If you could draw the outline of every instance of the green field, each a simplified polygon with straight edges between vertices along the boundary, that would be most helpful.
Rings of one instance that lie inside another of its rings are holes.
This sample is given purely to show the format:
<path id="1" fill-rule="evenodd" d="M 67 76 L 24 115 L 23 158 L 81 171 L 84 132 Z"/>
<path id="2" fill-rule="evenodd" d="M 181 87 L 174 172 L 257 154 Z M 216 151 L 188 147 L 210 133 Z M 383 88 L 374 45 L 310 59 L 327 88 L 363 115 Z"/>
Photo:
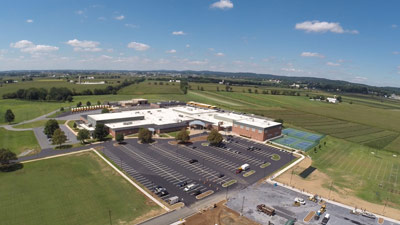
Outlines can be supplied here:
<path id="1" fill-rule="evenodd" d="M 3 84 L 0 88 L 0 97 L 5 94 L 17 91 L 18 89 L 39 88 L 44 88 L 48 90 L 53 87 L 65 87 L 78 92 L 89 89 L 93 91 L 95 89 L 103 89 L 110 85 L 113 86 L 118 84 L 116 79 L 110 79 L 108 80 L 104 79 L 100 81 L 106 81 L 109 83 L 103 84 L 93 84 L 89 85 L 79 84 L 70 83 L 65 80 L 53 79 L 35 79 L 32 81 L 27 81 L 15 83 L 7 84 Z M 100 80 L 83 80 L 81 81 L 95 82 Z M 123 79 L 119 79 L 120 82 Z"/>
<path id="2" fill-rule="evenodd" d="M 27 150 L 33 150 L 37 151 L 41 148 L 40 147 L 33 132 L 34 131 L 10 131 L 3 128 L 0 128 L 0 148 L 5 148 L 9 149 L 18 155 L 23 152 Z"/>
<path id="3" fill-rule="evenodd" d="M 133 96 L 121 95 L 104 95 L 94 96 L 74 96 L 74 101 L 70 103 L 68 102 L 41 102 L 20 100 L 10 99 L 6 99 L 0 100 L 0 124 L 5 124 L 4 115 L 7 109 L 11 109 L 15 115 L 15 119 L 14 123 L 18 123 L 23 121 L 30 120 L 53 111 L 58 110 L 62 107 L 75 107 L 80 100 L 85 105 L 87 101 L 91 101 L 92 104 L 96 104 L 98 100 L 99 102 L 108 101 L 114 101 L 131 99 Z"/>
<path id="4" fill-rule="evenodd" d="M 344 190 L 352 190 L 360 198 L 374 203 L 383 204 L 388 200 L 391 206 L 400 209 L 400 157 L 394 157 L 392 154 L 385 151 L 381 151 L 361 145 L 330 137 L 323 139 L 328 144 L 316 153 L 313 151 L 308 151 L 313 160 L 313 165 L 319 170 L 327 174 L 332 179 L 334 187 Z"/>
<path id="5" fill-rule="evenodd" d="M 15 128 L 32 128 L 41 127 L 45 126 L 45 125 L 48 120 L 38 120 L 40 121 L 36 121 L 28 123 L 17 125 L 13 127 Z M 60 124 L 63 124 L 67 121 L 63 120 L 58 120 L 59 125 Z"/>
<path id="6" fill-rule="evenodd" d="M 160 85 L 160 81 L 145 81 L 138 84 L 133 84 L 120 90 L 119 90 L 118 94 L 127 95 L 134 95 L 155 94 L 182 94 L 182 92 L 180 89 L 180 84 L 178 83 L 170 83 L 165 81 L 161 81 L 164 85 Z"/>
<path id="7" fill-rule="evenodd" d="M 109 224 L 109 209 L 111 212 L 112 224 L 132 224 L 135 219 L 153 210 L 160 209 L 121 177 L 93 153 L 85 153 L 80 155 L 68 156 L 29 163 L 24 164 L 23 169 L 7 173 L 0 173 L 0 178 L 2 182 L 0 186 L 0 220 L 2 225 L 10 225 L 21 224 L 28 225 L 32 224 L 53 225 L 88 225 Z"/>

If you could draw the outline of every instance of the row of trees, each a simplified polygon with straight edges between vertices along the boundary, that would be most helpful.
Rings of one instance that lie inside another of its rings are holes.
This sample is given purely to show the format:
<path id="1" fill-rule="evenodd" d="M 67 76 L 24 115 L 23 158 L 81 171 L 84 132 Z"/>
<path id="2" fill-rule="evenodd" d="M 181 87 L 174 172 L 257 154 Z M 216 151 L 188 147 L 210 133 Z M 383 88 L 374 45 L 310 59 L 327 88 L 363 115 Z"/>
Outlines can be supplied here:
<path id="1" fill-rule="evenodd" d="M 62 102 L 67 101 L 71 102 L 73 99 L 72 95 L 73 95 L 72 91 L 67 88 L 63 87 L 58 88 L 54 87 L 53 87 L 49 90 L 48 90 L 44 88 L 36 88 L 20 89 L 15 92 L 4 94 L 3 95 L 3 99 L 16 99 L 29 100 L 50 101 L 57 101 Z"/>

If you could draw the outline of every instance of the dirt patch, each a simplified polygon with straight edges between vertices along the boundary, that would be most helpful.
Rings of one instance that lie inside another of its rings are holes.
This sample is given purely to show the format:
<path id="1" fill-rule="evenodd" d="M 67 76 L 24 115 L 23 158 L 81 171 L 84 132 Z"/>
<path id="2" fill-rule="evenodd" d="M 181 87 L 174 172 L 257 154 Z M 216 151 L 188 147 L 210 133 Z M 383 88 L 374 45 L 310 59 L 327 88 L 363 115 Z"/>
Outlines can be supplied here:
<path id="1" fill-rule="evenodd" d="M 304 218 L 304 222 L 308 222 L 307 223 L 312 219 L 315 214 L 315 211 L 312 211 L 308 213 L 308 215 Z"/>
<path id="2" fill-rule="evenodd" d="M 241 217 L 238 212 L 228 208 L 224 205 L 226 201 L 221 201 L 223 202 L 218 203 L 216 208 L 212 208 L 203 212 L 198 213 L 186 219 L 185 225 L 199 225 L 208 224 L 229 225 L 240 225 L 244 224 L 249 225 L 259 225 L 259 224 L 245 217 Z"/>
<path id="3" fill-rule="evenodd" d="M 298 174 L 310 166 L 311 166 L 312 162 L 310 158 L 306 157 L 303 161 L 293 168 L 287 171 L 276 179 L 279 182 L 289 186 L 289 185 L 300 190 L 310 193 L 319 195 L 323 198 L 328 199 L 330 190 L 325 185 L 332 183 L 332 179 L 324 173 L 318 170 L 316 170 L 305 179 L 304 179 L 297 175 L 292 175 L 292 170 L 294 174 Z M 344 204 L 350 206 L 359 208 L 361 207 L 369 211 L 377 214 L 381 214 L 384 206 L 382 205 L 371 203 L 356 197 L 353 190 L 341 188 L 334 185 L 330 194 L 330 199 Z M 388 207 L 386 207 L 384 215 L 395 219 L 400 220 L 400 210 Z"/>

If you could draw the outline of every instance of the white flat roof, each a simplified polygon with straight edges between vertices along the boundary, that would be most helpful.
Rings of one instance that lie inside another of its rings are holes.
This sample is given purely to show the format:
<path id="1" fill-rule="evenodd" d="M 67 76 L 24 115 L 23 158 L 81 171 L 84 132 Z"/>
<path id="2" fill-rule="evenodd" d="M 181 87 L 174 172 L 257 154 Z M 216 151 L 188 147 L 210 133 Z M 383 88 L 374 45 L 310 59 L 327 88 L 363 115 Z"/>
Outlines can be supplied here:
<path id="1" fill-rule="evenodd" d="M 201 120 L 216 125 L 220 124 L 223 128 L 231 127 L 236 122 L 247 125 L 262 128 L 266 128 L 278 125 L 281 123 L 274 122 L 266 118 L 258 118 L 251 115 L 247 115 L 228 112 L 221 112 L 216 110 L 199 108 L 188 106 L 177 106 L 179 107 L 161 108 L 153 109 L 135 110 L 117 113 L 112 113 L 89 115 L 92 119 L 98 120 L 121 119 L 126 118 L 127 120 L 123 122 L 111 123 L 105 124 L 112 129 L 126 127 L 150 125 L 150 124 L 161 125 L 171 124 L 194 120 Z M 134 117 L 144 117 L 144 120 L 128 120 Z"/>

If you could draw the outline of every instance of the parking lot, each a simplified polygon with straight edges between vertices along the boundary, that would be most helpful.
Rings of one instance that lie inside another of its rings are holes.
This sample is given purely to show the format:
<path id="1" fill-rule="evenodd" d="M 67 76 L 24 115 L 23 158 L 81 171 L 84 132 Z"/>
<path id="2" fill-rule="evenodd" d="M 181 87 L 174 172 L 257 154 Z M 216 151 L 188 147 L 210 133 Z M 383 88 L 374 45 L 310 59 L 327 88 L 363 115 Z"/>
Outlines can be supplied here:
<path id="1" fill-rule="evenodd" d="M 242 138 L 236 137 L 231 137 L 229 142 L 220 147 L 208 146 L 206 141 L 199 141 L 186 145 L 175 145 L 170 143 L 171 139 L 158 139 L 154 144 L 141 144 L 137 143 L 137 139 L 128 139 L 124 145 L 115 146 L 111 143 L 107 143 L 102 151 L 106 155 L 117 165 L 137 181 L 153 192 L 157 186 L 167 189 L 159 196 L 164 200 L 177 195 L 186 206 L 197 202 L 196 195 L 209 191 L 217 192 L 224 191 L 228 194 L 229 190 L 236 189 L 242 189 L 254 183 L 273 172 L 294 159 L 294 156 L 287 152 Z M 237 169 L 247 163 L 250 167 L 245 171 L 237 173 Z M 184 190 L 190 184 L 194 184 L 190 190 Z M 227 187 L 222 186 L 227 183 L 235 183 Z M 250 146 L 254 146 L 252 150 L 247 150 Z M 274 154 L 275 160 L 271 159 Z"/>

